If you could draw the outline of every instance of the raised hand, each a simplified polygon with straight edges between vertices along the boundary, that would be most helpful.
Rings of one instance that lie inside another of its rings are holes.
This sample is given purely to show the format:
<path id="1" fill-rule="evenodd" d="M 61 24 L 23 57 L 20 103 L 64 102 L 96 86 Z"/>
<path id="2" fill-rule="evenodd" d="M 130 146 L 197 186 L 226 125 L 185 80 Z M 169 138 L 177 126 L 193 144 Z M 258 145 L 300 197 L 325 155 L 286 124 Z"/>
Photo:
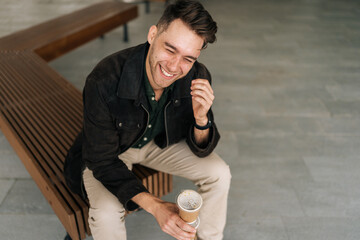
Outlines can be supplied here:
<path id="1" fill-rule="evenodd" d="M 192 81 L 191 88 L 192 101 L 194 116 L 195 120 L 198 125 L 202 126 L 206 125 L 208 121 L 207 114 L 214 101 L 214 93 L 212 88 L 208 80 L 204 79 L 196 79 Z"/>

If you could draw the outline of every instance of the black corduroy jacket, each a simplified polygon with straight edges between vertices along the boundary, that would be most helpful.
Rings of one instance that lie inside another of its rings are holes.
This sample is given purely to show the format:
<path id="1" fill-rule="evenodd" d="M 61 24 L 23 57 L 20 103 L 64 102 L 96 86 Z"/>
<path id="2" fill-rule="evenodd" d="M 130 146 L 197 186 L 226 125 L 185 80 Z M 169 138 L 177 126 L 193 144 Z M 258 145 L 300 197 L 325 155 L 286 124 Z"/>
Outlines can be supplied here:
<path id="1" fill-rule="evenodd" d="M 99 180 L 107 189 L 117 197 L 127 210 L 133 210 L 139 207 L 130 199 L 139 193 L 147 191 L 145 187 L 117 156 L 128 149 L 143 136 L 149 119 L 148 112 L 149 107 L 143 82 L 144 64 L 149 45 L 145 43 L 113 54 L 102 60 L 94 69 L 87 78 L 83 93 L 84 111 L 83 129 L 67 155 L 64 170 L 68 185 L 75 193 L 80 191 L 73 186 L 80 186 L 82 181 L 81 174 L 85 166 L 92 170 L 95 178 Z M 212 123 L 208 143 L 201 147 L 196 144 L 194 138 L 194 117 L 192 107 L 192 100 L 190 92 L 191 80 L 201 78 L 211 81 L 210 73 L 201 63 L 195 62 L 192 68 L 185 77 L 176 81 L 164 110 L 165 132 L 157 136 L 154 141 L 160 148 L 164 148 L 181 140 L 185 139 L 192 152 L 199 157 L 204 157 L 210 154 L 216 146 L 220 138 L 218 131 L 214 122 L 212 111 L 209 111 L 208 116 Z"/>

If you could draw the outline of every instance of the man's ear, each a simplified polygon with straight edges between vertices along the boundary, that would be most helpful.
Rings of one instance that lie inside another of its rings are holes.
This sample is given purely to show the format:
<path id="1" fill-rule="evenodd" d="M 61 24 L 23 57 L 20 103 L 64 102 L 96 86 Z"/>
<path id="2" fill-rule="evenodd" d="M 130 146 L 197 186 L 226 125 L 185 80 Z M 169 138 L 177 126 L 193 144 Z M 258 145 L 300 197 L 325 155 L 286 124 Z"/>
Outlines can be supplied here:
<path id="1" fill-rule="evenodd" d="M 156 26 L 157 25 L 152 25 L 149 30 L 147 38 L 147 42 L 148 40 L 149 44 L 153 44 L 152 43 L 154 40 L 156 36 L 158 29 Z"/>

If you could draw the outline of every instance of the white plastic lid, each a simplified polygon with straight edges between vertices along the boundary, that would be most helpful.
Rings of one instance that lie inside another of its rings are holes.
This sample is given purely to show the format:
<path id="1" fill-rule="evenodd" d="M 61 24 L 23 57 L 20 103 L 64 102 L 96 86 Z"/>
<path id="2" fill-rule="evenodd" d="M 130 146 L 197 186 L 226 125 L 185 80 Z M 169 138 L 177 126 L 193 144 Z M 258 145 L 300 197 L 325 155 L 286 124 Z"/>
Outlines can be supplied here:
<path id="1" fill-rule="evenodd" d="M 186 211 L 197 211 L 202 205 L 202 198 L 200 194 L 193 190 L 184 190 L 178 195 L 177 199 L 177 203 L 179 207 Z"/>

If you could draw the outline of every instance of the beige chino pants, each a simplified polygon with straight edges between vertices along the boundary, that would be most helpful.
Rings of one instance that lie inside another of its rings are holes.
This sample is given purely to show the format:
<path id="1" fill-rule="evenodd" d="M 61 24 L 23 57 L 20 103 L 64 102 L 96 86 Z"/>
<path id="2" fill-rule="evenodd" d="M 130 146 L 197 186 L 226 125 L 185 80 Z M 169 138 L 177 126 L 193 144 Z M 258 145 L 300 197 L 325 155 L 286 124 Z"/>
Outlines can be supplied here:
<path id="1" fill-rule="evenodd" d="M 152 141 L 140 149 L 132 148 L 118 156 L 131 170 L 133 164 L 138 163 L 151 168 L 189 179 L 198 187 L 198 191 L 201 195 L 203 199 L 203 204 L 200 214 L 201 223 L 198 229 L 197 234 L 199 240 L 219 240 L 223 239 L 223 232 L 226 220 L 228 191 L 229 191 L 231 176 L 229 167 L 215 152 L 204 158 L 199 158 L 192 153 L 185 141 L 170 146 L 164 149 L 160 148 Z M 83 174 L 85 188 L 90 202 L 89 215 L 89 224 L 94 240 L 126 240 L 126 232 L 124 219 L 125 211 L 123 206 L 114 195 L 109 192 L 99 181 L 95 179 L 91 171 L 86 168 Z"/>

